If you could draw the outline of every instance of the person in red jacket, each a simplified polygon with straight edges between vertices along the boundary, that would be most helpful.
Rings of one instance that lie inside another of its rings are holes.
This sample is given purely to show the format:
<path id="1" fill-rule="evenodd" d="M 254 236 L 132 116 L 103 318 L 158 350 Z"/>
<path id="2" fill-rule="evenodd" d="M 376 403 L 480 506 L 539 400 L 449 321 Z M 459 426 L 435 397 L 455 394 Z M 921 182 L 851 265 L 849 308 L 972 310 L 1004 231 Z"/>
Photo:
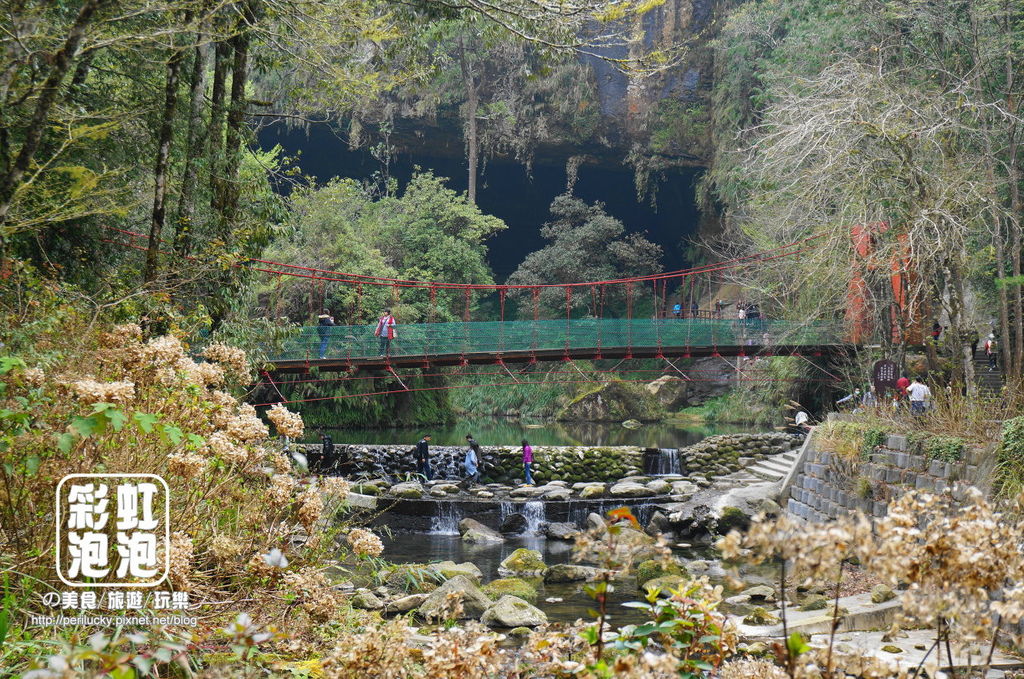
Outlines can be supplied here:
<path id="1" fill-rule="evenodd" d="M 907 390 L 911 383 L 907 376 L 903 375 L 896 381 L 896 396 L 899 401 L 903 401 L 907 395 Z"/>
<path id="2" fill-rule="evenodd" d="M 379 337 L 379 348 L 381 356 L 389 355 L 391 343 L 395 336 L 395 328 L 396 322 L 389 309 L 385 309 L 383 314 L 379 320 L 374 333 L 375 336 Z"/>

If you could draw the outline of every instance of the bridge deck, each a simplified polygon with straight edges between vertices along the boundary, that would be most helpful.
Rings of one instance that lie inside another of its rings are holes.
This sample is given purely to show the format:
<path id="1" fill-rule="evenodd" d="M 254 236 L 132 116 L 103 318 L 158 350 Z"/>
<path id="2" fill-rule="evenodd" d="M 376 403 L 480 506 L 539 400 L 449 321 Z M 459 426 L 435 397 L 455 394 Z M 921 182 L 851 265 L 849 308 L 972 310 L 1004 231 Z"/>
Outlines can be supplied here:
<path id="1" fill-rule="evenodd" d="M 577 320 L 444 323 L 398 325 L 395 338 L 384 352 L 372 326 L 305 327 L 276 350 L 267 350 L 276 372 L 303 372 L 312 367 L 331 372 L 356 368 L 418 367 L 589 359 L 731 356 L 771 353 L 779 355 L 845 351 L 841 324 L 756 320 L 740 321 L 705 319 L 581 319 Z"/>

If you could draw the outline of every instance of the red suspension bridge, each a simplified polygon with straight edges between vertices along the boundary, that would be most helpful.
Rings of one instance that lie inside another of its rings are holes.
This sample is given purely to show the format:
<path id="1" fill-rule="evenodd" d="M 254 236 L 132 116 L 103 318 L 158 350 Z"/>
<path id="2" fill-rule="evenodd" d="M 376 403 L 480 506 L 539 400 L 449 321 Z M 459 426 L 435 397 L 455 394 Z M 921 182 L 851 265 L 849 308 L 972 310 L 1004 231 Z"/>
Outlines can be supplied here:
<path id="1" fill-rule="evenodd" d="M 793 355 L 816 356 L 846 351 L 851 345 L 842 322 L 794 322 L 756 318 L 738 319 L 734 310 L 695 308 L 705 290 L 708 299 L 713 290 L 712 278 L 743 267 L 763 266 L 776 259 L 797 256 L 815 247 L 816 236 L 754 254 L 710 265 L 643 276 L 599 281 L 520 285 L 435 282 L 347 273 L 251 258 L 234 265 L 270 275 L 308 280 L 311 287 L 310 300 L 327 298 L 328 285 L 349 287 L 352 304 L 339 315 L 355 320 L 380 311 L 361 308 L 364 289 L 387 288 L 395 302 L 412 290 L 427 306 L 425 323 L 398 323 L 393 341 L 382 344 L 374 334 L 375 323 L 353 322 L 343 325 L 302 327 L 289 339 L 266 350 L 272 364 L 265 374 L 347 371 L 383 371 L 395 376 L 408 392 L 396 369 L 430 370 L 446 366 L 498 365 L 518 383 L 525 383 L 508 370 L 507 364 L 531 365 L 539 362 L 612 359 L 664 359 L 677 371 L 671 359 L 679 358 Z M 142 251 L 146 234 L 114 229 L 115 237 L 107 241 Z M 481 299 L 490 296 L 497 320 L 474 320 L 472 314 Z M 461 322 L 434 322 L 442 296 L 449 319 L 455 302 L 461 301 Z M 541 318 L 541 297 L 545 300 L 545 316 L 551 316 L 552 299 L 565 300 L 562 317 Z M 515 318 L 505 317 L 510 296 L 515 302 Z M 614 301 L 619 318 L 605 318 Z"/>

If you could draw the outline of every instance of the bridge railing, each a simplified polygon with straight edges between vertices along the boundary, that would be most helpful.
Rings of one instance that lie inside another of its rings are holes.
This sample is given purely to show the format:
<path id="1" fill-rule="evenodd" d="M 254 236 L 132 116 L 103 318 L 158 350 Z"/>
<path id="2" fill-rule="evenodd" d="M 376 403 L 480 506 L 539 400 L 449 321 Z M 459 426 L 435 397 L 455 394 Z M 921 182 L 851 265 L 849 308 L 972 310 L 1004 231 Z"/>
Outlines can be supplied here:
<path id="1" fill-rule="evenodd" d="M 562 350 L 571 353 L 583 350 L 679 347 L 703 348 L 721 346 L 815 346 L 835 344 L 844 342 L 842 325 L 838 323 L 802 323 L 775 320 L 669 319 L 592 319 L 485 322 L 428 323 L 396 326 L 396 335 L 386 352 L 391 357 L 422 357 L 521 352 L 546 352 Z M 310 359 L 352 360 L 378 357 L 383 353 L 379 338 L 373 335 L 375 325 L 305 327 L 269 360 L 293 360 Z"/>

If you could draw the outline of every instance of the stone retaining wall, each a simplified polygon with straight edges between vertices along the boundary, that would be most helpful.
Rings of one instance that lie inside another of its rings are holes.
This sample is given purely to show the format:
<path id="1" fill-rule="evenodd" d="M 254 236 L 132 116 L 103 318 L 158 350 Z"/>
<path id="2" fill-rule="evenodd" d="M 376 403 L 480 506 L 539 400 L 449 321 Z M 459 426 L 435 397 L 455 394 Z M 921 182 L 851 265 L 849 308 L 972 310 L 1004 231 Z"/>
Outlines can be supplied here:
<path id="1" fill-rule="evenodd" d="M 534 477 L 538 484 L 557 479 L 568 482 L 595 481 L 612 482 L 622 478 L 641 474 L 643 449 L 636 447 L 596 447 L 534 446 Z M 322 460 L 320 444 L 305 444 L 304 448 L 314 470 L 328 472 L 337 471 L 350 476 L 398 476 L 417 472 L 414 445 L 334 445 L 335 461 Z M 487 483 L 508 483 L 521 481 L 523 471 L 521 450 L 517 447 L 503 447 L 481 446 L 482 482 Z M 467 449 L 463 446 L 432 446 L 430 448 L 430 459 L 434 478 L 449 479 L 460 479 L 464 476 L 462 464 Z"/>
<path id="2" fill-rule="evenodd" d="M 912 489 L 934 492 L 950 492 L 956 501 L 962 500 L 967 487 L 978 484 L 984 474 L 970 458 L 957 462 L 943 462 L 910 452 L 906 436 L 889 435 L 884 446 L 878 447 L 864 459 L 851 462 L 832 452 L 809 449 L 802 467 L 797 473 L 785 505 L 791 514 L 812 522 L 823 522 L 859 509 L 869 516 L 880 517 L 886 515 L 888 502 Z"/>
<path id="3" fill-rule="evenodd" d="M 535 482 L 564 481 L 571 483 L 594 481 L 609 483 L 625 478 L 644 475 L 644 455 L 659 454 L 658 450 L 630 447 L 535 446 L 533 471 Z M 714 436 L 678 451 L 679 474 L 712 477 L 724 475 L 738 470 L 752 460 L 786 451 L 798 445 L 798 438 L 782 433 L 734 434 Z M 313 471 L 368 477 L 397 476 L 416 472 L 414 445 L 363 445 L 335 444 L 333 460 L 323 460 L 320 444 L 301 444 Z M 520 447 L 482 446 L 483 483 L 520 483 L 523 472 Z M 430 446 L 430 457 L 434 479 L 460 479 L 464 476 L 462 466 L 466 448 L 462 446 Z"/>

